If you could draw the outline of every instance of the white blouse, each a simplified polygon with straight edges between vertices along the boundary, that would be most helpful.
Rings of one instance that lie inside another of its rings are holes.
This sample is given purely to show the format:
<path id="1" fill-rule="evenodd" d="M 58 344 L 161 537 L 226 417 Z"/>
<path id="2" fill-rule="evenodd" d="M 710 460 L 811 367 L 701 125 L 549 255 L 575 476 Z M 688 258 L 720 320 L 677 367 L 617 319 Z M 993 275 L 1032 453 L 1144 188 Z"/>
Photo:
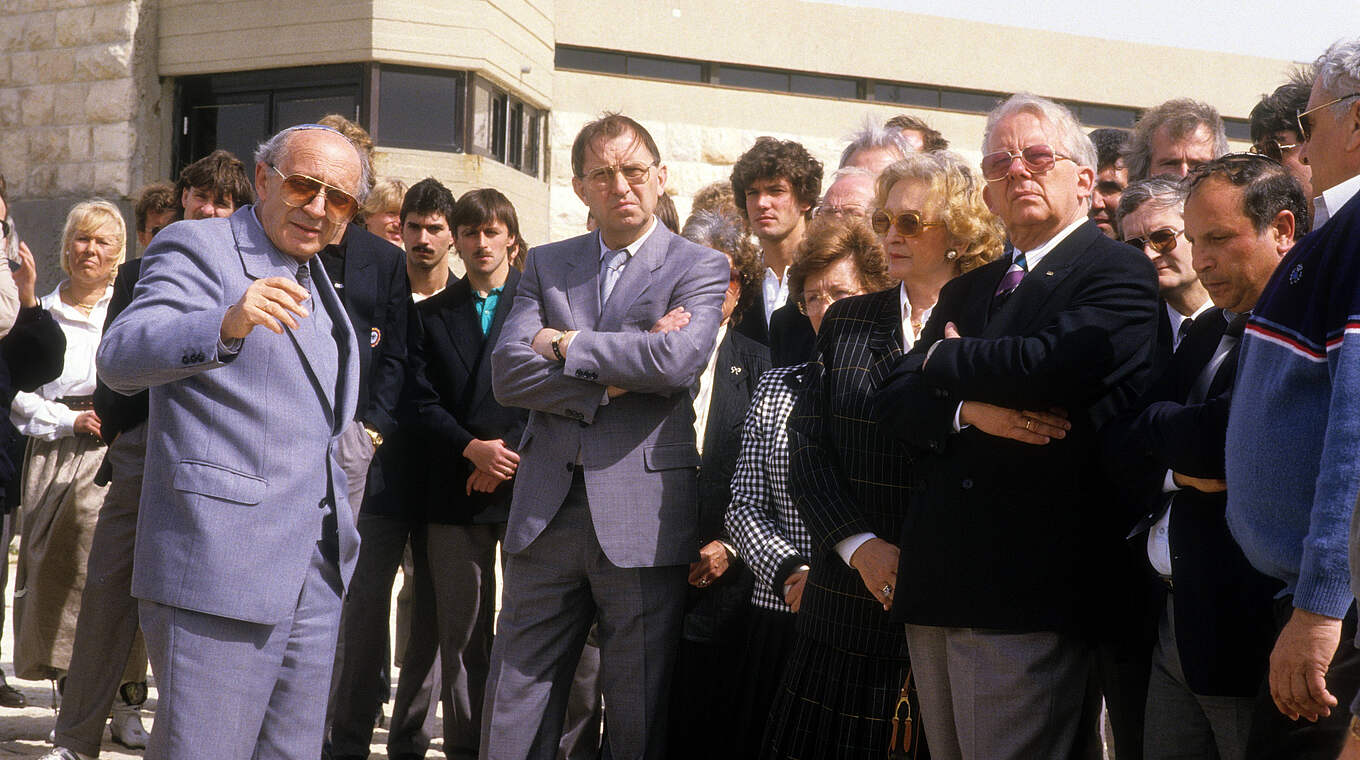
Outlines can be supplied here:
<path id="1" fill-rule="evenodd" d="M 39 304 L 49 311 L 62 329 L 67 342 L 62 373 L 58 378 L 40 387 L 35 393 L 20 392 L 15 395 L 9 418 L 21 434 L 47 441 L 74 435 L 73 425 L 79 413 L 54 400 L 62 397 L 92 395 L 96 385 L 95 358 L 113 289 L 108 286 L 88 316 L 76 307 L 64 303 L 60 297 L 61 284 L 41 299 Z"/>

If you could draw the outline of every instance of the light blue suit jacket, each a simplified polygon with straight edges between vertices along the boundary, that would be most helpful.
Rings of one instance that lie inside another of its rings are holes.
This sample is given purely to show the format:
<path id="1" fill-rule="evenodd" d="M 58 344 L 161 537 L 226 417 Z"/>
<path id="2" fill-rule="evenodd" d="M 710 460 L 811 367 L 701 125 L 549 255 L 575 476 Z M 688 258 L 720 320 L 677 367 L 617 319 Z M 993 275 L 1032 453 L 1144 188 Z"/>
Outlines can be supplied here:
<path id="1" fill-rule="evenodd" d="M 697 467 L 692 404 L 689 392 L 713 350 L 730 272 L 725 256 L 675 235 L 660 224 L 622 271 L 602 312 L 599 300 L 600 237 L 595 233 L 531 249 L 501 341 L 493 353 L 493 389 L 500 404 L 530 409 L 504 545 L 509 553 L 524 550 L 553 518 L 569 490 L 578 454 L 582 460 L 591 515 L 599 544 L 612 564 L 627 568 L 685 564 L 697 559 L 695 536 L 697 521 Z M 543 327 L 581 331 L 570 344 L 565 365 L 539 357 L 530 342 Z M 688 326 L 668 334 L 648 333 L 657 320 L 678 305 L 692 313 Z M 606 387 L 625 388 L 630 392 L 603 404 Z"/>
<path id="2" fill-rule="evenodd" d="M 151 388 L 146 466 L 137 531 L 132 591 L 140 599 L 244 621 L 275 624 L 295 609 L 316 543 L 322 538 L 323 501 L 336 504 L 341 578 L 347 583 L 358 551 L 358 536 L 349 506 L 345 475 L 332 456 L 339 435 L 354 414 L 358 382 L 357 348 L 352 329 L 319 260 L 312 260 L 314 288 L 333 325 L 329 336 L 302 328 L 279 335 L 259 326 L 246 337 L 238 354 L 217 357 L 222 317 L 254 280 L 274 276 L 294 278 L 298 263 L 274 248 L 249 205 L 228 218 L 176 223 L 163 230 L 148 249 L 132 302 L 106 330 L 97 357 L 99 375 L 112 389 L 126 394 Z"/>

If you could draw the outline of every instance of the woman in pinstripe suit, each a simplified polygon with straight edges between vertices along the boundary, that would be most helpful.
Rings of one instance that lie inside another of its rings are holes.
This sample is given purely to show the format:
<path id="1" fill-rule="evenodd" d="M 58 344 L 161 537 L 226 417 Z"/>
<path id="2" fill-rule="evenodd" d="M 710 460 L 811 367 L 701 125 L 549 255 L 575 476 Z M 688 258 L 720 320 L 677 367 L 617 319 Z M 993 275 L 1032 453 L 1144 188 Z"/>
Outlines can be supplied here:
<path id="1" fill-rule="evenodd" d="M 868 420 L 875 393 L 901 354 L 912 346 L 946 281 L 1001 255 L 1001 228 L 982 203 L 980 186 L 962 160 L 950 152 L 914 154 L 886 169 L 877 182 L 873 225 L 886 252 L 888 275 L 903 282 L 899 288 L 865 287 L 869 294 L 848 298 L 828 309 L 821 321 L 817 351 L 789 421 L 790 492 L 811 537 L 811 569 L 803 590 L 795 641 L 777 693 L 761 756 L 775 758 L 883 758 L 891 743 L 902 748 L 902 732 L 913 735 L 905 757 L 927 758 L 917 720 L 915 730 L 903 727 L 894 741 L 891 717 L 910 668 L 903 633 L 887 616 L 896 582 L 897 548 L 887 541 L 898 535 L 911 490 L 910 461 L 905 448 Z M 805 286 L 790 273 L 790 291 L 802 284 L 803 302 L 809 302 Z"/>

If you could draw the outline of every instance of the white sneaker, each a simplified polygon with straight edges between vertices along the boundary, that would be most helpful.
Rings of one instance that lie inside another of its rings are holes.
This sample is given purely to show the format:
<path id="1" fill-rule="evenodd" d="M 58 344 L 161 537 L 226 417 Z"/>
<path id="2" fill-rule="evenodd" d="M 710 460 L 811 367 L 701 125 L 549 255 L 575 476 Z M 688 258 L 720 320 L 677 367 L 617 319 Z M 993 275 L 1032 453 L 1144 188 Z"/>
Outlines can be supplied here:
<path id="1" fill-rule="evenodd" d="M 112 717 L 110 721 L 110 731 L 113 741 L 131 749 L 141 749 L 146 747 L 149 736 L 142 724 L 140 707 L 128 705 L 116 699 L 112 709 Z"/>

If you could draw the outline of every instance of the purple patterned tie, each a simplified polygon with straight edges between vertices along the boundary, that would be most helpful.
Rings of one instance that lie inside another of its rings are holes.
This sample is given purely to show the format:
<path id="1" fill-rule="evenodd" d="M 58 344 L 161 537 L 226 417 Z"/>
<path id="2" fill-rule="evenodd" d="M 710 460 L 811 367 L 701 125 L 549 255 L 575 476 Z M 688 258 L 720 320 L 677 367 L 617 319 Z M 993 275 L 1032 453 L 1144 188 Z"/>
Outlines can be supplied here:
<path id="1" fill-rule="evenodd" d="M 1011 266 L 1000 281 L 993 297 L 1007 296 L 1019 285 L 1027 272 L 1027 267 L 1024 253 L 1017 250 Z"/>

